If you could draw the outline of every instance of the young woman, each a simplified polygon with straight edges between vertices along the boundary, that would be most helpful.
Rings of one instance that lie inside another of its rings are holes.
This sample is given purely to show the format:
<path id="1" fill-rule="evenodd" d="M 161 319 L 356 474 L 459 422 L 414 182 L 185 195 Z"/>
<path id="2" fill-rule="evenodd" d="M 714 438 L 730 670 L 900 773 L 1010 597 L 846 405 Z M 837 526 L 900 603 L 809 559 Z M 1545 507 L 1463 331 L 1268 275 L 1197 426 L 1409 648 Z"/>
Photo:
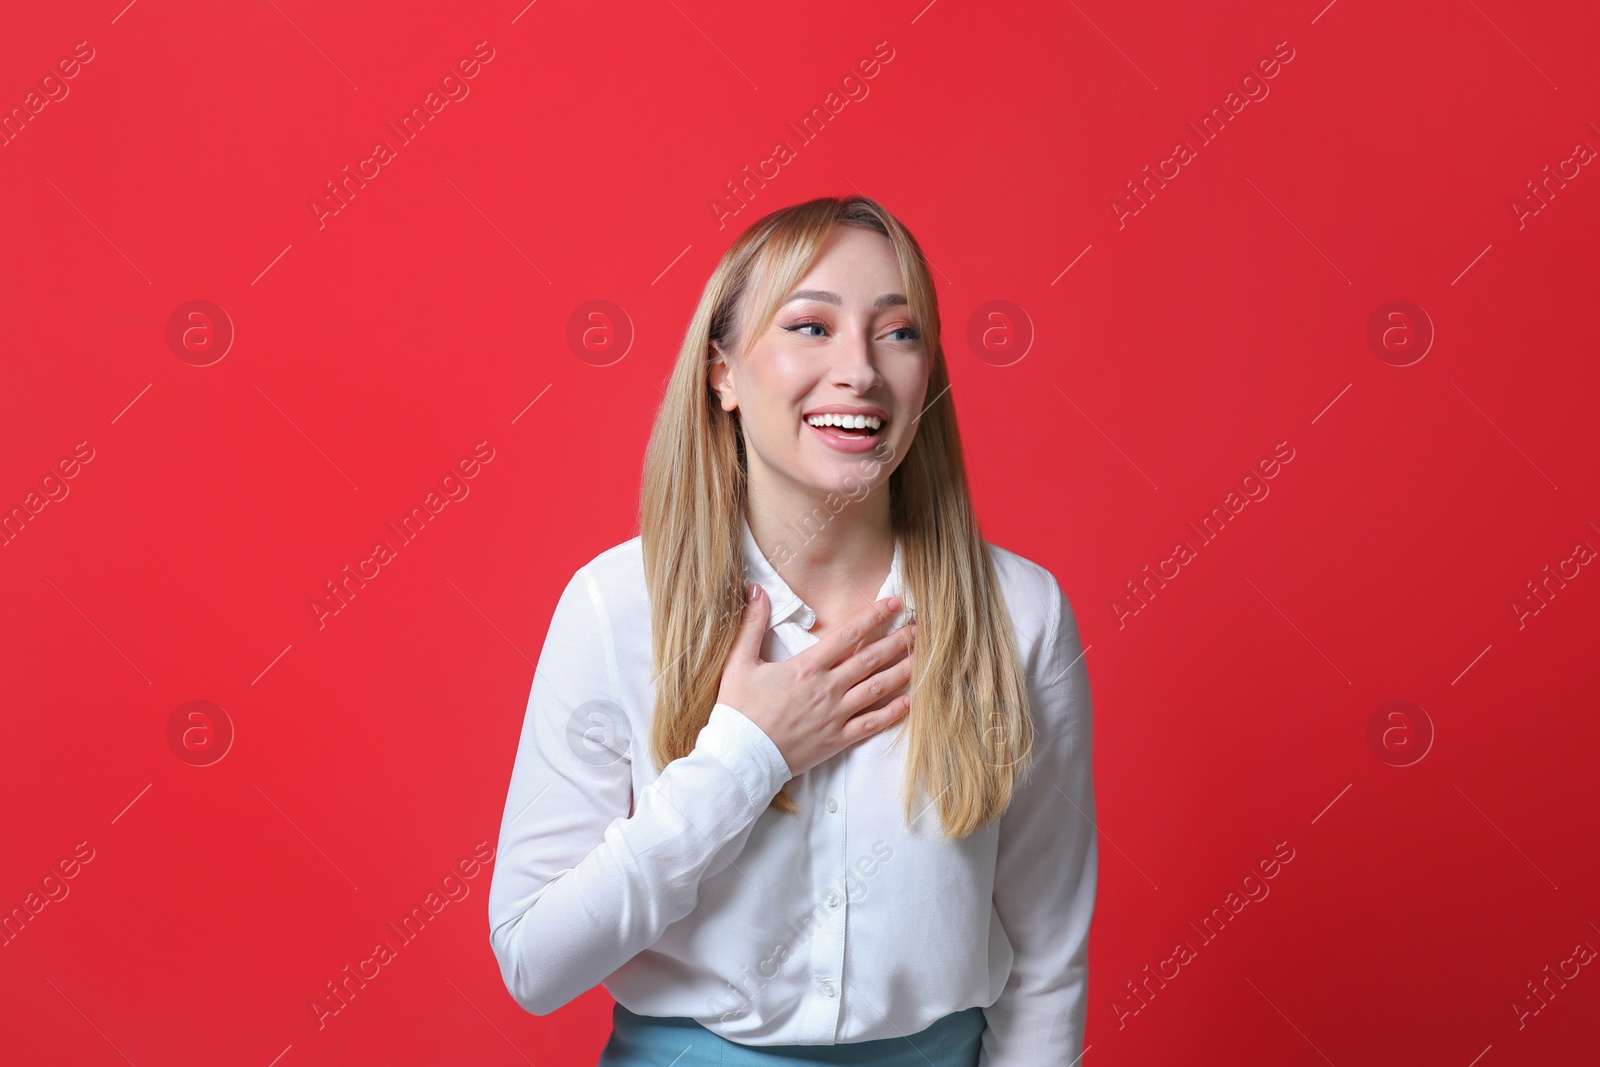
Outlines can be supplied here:
<path id="1" fill-rule="evenodd" d="M 547 1015 L 601 982 L 617 1000 L 601 1067 L 867 1064 L 948 1067 L 1066 1067 L 1084 1051 L 1088 936 L 1097 876 L 1090 690 L 1072 608 L 1047 569 L 981 538 L 969 495 L 932 282 L 918 242 L 874 200 L 821 198 L 772 212 L 742 233 L 715 268 L 694 314 L 648 443 L 639 535 L 579 567 L 558 601 L 536 671 L 507 799 L 489 900 L 491 942 L 509 992 L 530 1013 Z"/>

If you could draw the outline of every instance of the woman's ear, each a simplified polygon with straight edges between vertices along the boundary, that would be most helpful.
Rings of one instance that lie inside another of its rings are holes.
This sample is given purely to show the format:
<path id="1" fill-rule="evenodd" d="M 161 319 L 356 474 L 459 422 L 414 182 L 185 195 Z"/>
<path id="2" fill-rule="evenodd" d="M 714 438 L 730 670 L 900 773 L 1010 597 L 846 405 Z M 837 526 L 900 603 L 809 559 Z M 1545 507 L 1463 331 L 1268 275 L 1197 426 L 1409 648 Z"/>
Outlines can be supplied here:
<path id="1" fill-rule="evenodd" d="M 732 412 L 738 408 L 736 391 L 730 377 L 730 370 L 725 352 L 713 341 L 711 345 L 712 355 L 708 371 L 708 380 L 710 388 L 717 393 L 723 410 Z"/>

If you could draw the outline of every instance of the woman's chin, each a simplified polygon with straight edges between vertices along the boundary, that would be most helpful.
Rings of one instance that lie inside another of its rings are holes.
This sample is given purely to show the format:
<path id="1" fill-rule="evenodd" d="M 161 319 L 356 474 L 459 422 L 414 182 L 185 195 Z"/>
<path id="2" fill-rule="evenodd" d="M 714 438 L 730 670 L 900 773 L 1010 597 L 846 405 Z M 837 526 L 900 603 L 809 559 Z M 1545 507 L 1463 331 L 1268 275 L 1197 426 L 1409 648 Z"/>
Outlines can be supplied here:
<path id="1" fill-rule="evenodd" d="M 813 495 L 820 498 L 841 497 L 851 501 L 858 501 L 868 495 L 874 487 L 882 483 L 881 472 L 874 472 L 876 476 L 869 481 L 853 462 L 840 465 L 841 469 L 833 471 L 815 471 L 803 480 L 810 488 Z"/>

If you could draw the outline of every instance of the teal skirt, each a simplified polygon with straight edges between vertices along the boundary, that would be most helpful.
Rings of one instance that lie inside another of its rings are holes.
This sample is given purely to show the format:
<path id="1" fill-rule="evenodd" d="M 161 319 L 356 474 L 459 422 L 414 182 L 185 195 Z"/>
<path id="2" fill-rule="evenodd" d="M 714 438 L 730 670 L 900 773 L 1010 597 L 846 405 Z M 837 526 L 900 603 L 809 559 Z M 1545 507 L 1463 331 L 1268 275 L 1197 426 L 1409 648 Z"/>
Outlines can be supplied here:
<path id="1" fill-rule="evenodd" d="M 828 1045 L 744 1045 L 723 1038 L 689 1017 L 657 1017 L 637 1015 L 616 1002 L 613 1011 L 613 1031 L 596 1067 L 807 1067 L 811 1065 L 872 1065 L 876 1067 L 977 1067 L 981 1035 L 987 1025 L 982 1008 L 976 1006 L 944 1016 L 925 1029 L 910 1036 Z"/>

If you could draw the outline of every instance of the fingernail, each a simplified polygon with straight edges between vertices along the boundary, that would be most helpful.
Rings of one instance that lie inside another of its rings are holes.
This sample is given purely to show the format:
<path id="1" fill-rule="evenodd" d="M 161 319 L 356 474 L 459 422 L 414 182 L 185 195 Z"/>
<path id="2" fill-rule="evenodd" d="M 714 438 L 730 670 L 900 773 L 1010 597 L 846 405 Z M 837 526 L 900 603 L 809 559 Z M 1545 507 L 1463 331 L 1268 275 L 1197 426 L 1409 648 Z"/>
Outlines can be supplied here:
<path id="1" fill-rule="evenodd" d="M 748 594 L 749 601 L 753 603 L 757 600 L 759 588 L 759 583 L 751 583 Z"/>

